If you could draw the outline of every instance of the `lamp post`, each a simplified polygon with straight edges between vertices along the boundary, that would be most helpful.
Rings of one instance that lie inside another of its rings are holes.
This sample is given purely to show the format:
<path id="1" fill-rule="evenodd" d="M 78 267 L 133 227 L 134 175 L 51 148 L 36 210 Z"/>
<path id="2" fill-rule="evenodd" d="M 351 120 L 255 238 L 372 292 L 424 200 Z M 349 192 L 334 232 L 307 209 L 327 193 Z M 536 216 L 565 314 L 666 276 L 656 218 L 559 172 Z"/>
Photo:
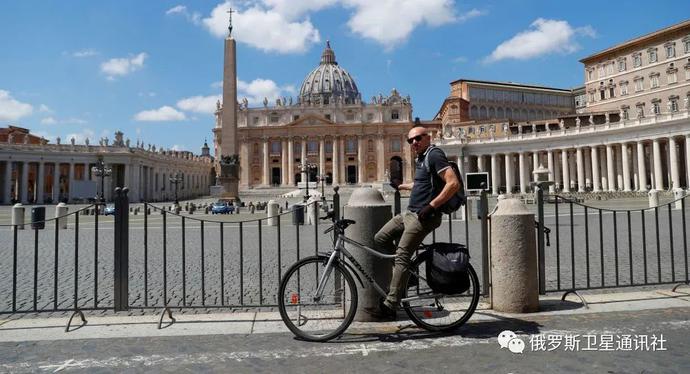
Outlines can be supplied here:
<path id="1" fill-rule="evenodd" d="M 101 190 L 99 199 L 100 203 L 105 201 L 104 194 L 104 178 L 112 175 L 112 169 L 106 166 L 101 156 L 99 156 L 96 165 L 92 167 L 92 174 L 97 177 L 100 177 L 101 181 Z"/>
<path id="2" fill-rule="evenodd" d="M 169 177 L 169 179 L 170 183 L 174 184 L 175 188 L 174 190 L 175 196 L 175 205 L 179 205 L 178 196 L 178 184 L 183 182 L 183 178 L 180 176 L 179 172 L 176 172 L 174 176 Z"/>
<path id="3" fill-rule="evenodd" d="M 306 193 L 303 201 L 306 203 L 310 196 L 309 193 L 309 171 L 318 168 L 316 164 L 305 162 L 307 163 L 299 163 L 298 166 L 299 167 L 302 174 L 306 173 Z"/>
<path id="4" fill-rule="evenodd" d="M 327 207 L 325 193 L 325 186 L 326 175 L 324 174 L 320 174 L 319 177 L 319 179 L 321 183 L 321 195 L 322 207 L 327 213 Z"/>

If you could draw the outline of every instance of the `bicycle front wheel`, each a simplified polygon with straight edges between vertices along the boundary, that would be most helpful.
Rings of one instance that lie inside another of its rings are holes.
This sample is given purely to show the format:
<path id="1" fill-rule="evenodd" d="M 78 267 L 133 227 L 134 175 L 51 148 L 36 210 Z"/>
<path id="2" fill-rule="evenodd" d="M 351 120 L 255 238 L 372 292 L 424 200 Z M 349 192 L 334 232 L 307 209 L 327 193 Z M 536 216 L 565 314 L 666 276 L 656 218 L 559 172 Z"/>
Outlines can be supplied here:
<path id="1" fill-rule="evenodd" d="M 475 271 L 472 266 L 468 264 L 468 274 L 470 281 L 470 288 L 465 292 L 454 295 L 439 294 L 432 291 L 426 281 L 426 252 L 416 258 L 412 263 L 406 285 L 403 289 L 402 304 L 407 314 L 416 325 L 430 331 L 448 331 L 457 328 L 466 322 L 474 312 L 478 304 L 480 293 L 479 282 Z"/>
<path id="2" fill-rule="evenodd" d="M 323 282 L 323 288 L 320 297 L 317 293 L 318 286 L 325 273 L 328 256 L 313 256 L 301 260 L 290 267 L 280 282 L 279 293 L 279 309 L 281 317 L 288 328 L 299 338 L 310 341 L 327 341 L 342 334 L 352 322 L 356 311 L 357 303 L 357 289 L 351 274 L 338 262 L 334 263 Z"/>

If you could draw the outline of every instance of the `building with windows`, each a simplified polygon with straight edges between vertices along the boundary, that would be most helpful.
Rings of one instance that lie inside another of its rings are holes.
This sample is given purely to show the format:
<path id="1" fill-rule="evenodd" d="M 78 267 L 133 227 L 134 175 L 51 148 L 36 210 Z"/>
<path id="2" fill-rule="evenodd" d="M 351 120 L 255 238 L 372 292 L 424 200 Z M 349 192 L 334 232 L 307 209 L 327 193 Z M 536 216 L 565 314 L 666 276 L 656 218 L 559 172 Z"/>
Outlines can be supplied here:
<path id="1" fill-rule="evenodd" d="M 396 162 L 402 169 L 407 181 L 412 179 L 410 148 L 406 146 L 405 138 L 412 124 L 412 104 L 409 96 L 404 97 L 394 89 L 386 96 L 381 94 L 372 97 L 368 102 L 363 99 L 353 78 L 337 61 L 333 50 L 328 41 L 319 63 L 304 79 L 297 98 L 279 98 L 273 104 L 265 97 L 262 106 L 250 107 L 246 97 L 237 103 L 236 123 L 240 165 L 239 189 L 278 187 L 293 187 L 307 180 L 313 182 L 322 177 L 327 184 L 358 184 L 379 183 L 388 179 L 386 174 L 391 161 Z M 223 123 L 225 106 L 232 111 L 232 105 L 219 103 L 217 107 L 214 144 L 216 159 L 224 153 L 224 133 L 230 130 L 231 123 Z M 224 99 L 226 89 L 231 89 L 233 77 L 228 77 L 229 81 L 224 84 Z M 232 55 L 226 62 L 234 60 Z"/>
<path id="2" fill-rule="evenodd" d="M 130 143 L 130 139 L 123 139 L 123 132 L 116 132 L 114 141 L 104 138 L 96 145 L 91 145 L 88 139 L 78 145 L 73 137 L 68 144 L 63 144 L 58 137 L 55 144 L 50 144 L 46 139 L 32 135 L 28 129 L 14 126 L 0 129 L 0 197 L 3 205 L 17 202 L 38 204 L 63 202 L 87 202 L 101 192 L 101 182 L 92 169 L 100 160 L 113 172 L 105 177 L 103 190 L 106 200 L 110 200 L 116 187 L 128 187 L 130 202 L 174 200 L 176 186 L 179 199 L 208 195 L 213 173 L 213 160 L 205 144 L 201 156 L 195 156 L 191 152 L 166 150 L 137 141 L 136 145 Z M 169 179 L 177 175 L 182 182 L 175 185 Z"/>
<path id="3" fill-rule="evenodd" d="M 506 93 L 472 91 L 474 83 L 451 90 L 451 97 L 445 101 L 437 117 L 443 122 L 437 143 L 452 157 L 457 157 L 459 166 L 466 172 L 480 171 L 489 173 L 491 191 L 495 194 L 504 192 L 528 193 L 536 170 L 540 165 L 548 169 L 550 180 L 555 181 L 550 191 L 571 192 L 644 192 L 650 189 L 671 190 L 690 189 L 690 21 L 685 21 L 612 47 L 580 60 L 584 64 L 585 86 L 571 91 L 574 104 L 568 109 L 552 111 L 541 119 L 537 108 L 527 109 L 527 118 L 520 107 L 521 117 L 515 118 L 515 106 L 507 116 Z M 567 94 L 564 90 L 561 95 L 565 103 Z M 473 96 L 482 98 L 481 103 L 473 100 Z M 503 109 L 502 116 L 497 114 L 499 106 Z M 488 89 L 491 85 L 483 84 L 481 88 Z M 545 107 L 541 113 L 549 113 Z"/>

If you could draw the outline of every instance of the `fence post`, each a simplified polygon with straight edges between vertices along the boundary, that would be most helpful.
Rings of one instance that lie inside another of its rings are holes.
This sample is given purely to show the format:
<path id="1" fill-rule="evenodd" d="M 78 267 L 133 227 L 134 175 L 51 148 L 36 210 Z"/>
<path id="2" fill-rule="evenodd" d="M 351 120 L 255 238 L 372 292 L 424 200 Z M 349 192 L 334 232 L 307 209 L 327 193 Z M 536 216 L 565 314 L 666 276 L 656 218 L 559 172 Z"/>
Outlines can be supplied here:
<path id="1" fill-rule="evenodd" d="M 120 189 L 118 186 L 115 190 L 114 241 L 114 311 L 124 311 L 128 310 L 128 255 L 129 233 L 129 200 L 127 194 L 129 190 L 127 187 Z"/>
<path id="2" fill-rule="evenodd" d="M 480 205 L 479 209 L 481 222 L 481 234 L 482 264 L 482 280 L 483 296 L 490 296 L 489 277 L 489 240 L 488 217 L 488 201 L 487 194 L 483 187 L 480 196 Z"/>
<path id="3" fill-rule="evenodd" d="M 538 220 L 537 237 L 537 246 L 539 286 L 539 295 L 546 295 L 545 286 L 545 267 L 544 228 L 544 188 L 539 184 L 536 185 L 537 195 Z"/>

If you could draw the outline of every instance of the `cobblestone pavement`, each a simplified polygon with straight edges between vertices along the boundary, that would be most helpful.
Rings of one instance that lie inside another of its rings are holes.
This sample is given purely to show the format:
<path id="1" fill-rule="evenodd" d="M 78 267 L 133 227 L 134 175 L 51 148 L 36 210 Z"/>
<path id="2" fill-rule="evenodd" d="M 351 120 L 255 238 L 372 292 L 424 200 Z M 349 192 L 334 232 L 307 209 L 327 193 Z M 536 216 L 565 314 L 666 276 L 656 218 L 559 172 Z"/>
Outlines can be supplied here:
<path id="1" fill-rule="evenodd" d="M 410 328 L 378 327 L 374 324 L 359 330 L 351 329 L 340 339 L 327 343 L 310 343 L 297 340 L 288 333 L 221 335 L 32 341 L 13 343 L 0 343 L 0 372 L 31 372 L 231 372 L 235 373 L 278 372 L 320 373 L 327 372 L 389 372 L 416 373 L 423 372 L 444 373 L 471 372 L 542 373 L 564 372 L 619 373 L 685 373 L 690 365 L 690 356 L 686 355 L 690 347 L 690 307 L 651 310 L 561 315 L 538 315 L 488 320 L 473 320 L 451 335 L 432 334 Z M 501 349 L 497 338 L 504 330 L 511 330 L 526 346 L 521 354 L 511 353 L 508 347 Z"/>
<path id="2" fill-rule="evenodd" d="M 165 257 L 163 242 L 163 215 L 155 213 L 146 218 L 146 231 L 143 215 L 130 215 L 130 304 L 134 309 L 165 305 L 164 291 L 170 306 L 193 305 L 211 307 L 270 306 L 275 304 L 279 276 L 297 259 L 327 250 L 331 239 L 322 232 L 329 226 L 293 226 L 289 213 L 282 216 L 280 227 L 268 227 L 265 220 L 241 223 L 229 222 L 226 216 L 184 215 L 184 231 L 182 217 L 166 214 Z M 631 211 L 629 225 L 627 212 L 596 211 L 573 205 L 572 222 L 569 204 L 559 204 L 558 224 L 554 204 L 546 204 L 545 223 L 551 230 L 551 246 L 546 248 L 545 260 L 547 290 L 568 289 L 573 285 L 572 270 L 574 261 L 575 287 L 601 287 L 603 262 L 604 287 L 630 285 L 631 268 L 633 284 L 655 283 L 686 279 L 687 260 L 684 211 L 680 209 L 645 210 L 644 231 L 640 211 Z M 57 309 L 70 309 L 74 304 L 75 264 L 78 270 L 77 304 L 82 308 L 111 308 L 113 304 L 113 217 L 100 217 L 96 233 L 93 216 L 79 215 L 79 236 L 75 239 L 74 216 L 70 217 L 68 230 L 60 230 L 56 251 L 54 224 L 50 222 L 45 230 L 39 230 L 37 243 L 32 229 L 17 231 L 17 283 L 16 308 L 25 311 L 33 308 L 34 266 L 37 270 L 36 306 L 40 311 L 54 308 L 55 266 L 57 253 Z M 481 280 L 482 275 L 479 221 L 469 221 L 466 232 L 465 221 L 453 220 L 450 227 L 445 220 L 435 234 L 438 241 L 451 240 L 468 243 L 473 264 Z M 13 232 L 2 226 L 0 233 L 0 274 L 13 274 Z M 12 310 L 12 276 L 0 279 L 0 311 Z M 206 312 L 207 308 L 186 310 L 186 312 Z M 223 249 L 221 254 L 221 224 L 222 220 Z M 74 251 L 78 251 L 78 263 L 75 263 Z M 203 218 L 203 257 L 202 252 L 202 222 Z M 98 257 L 94 251 L 98 242 Z"/>

